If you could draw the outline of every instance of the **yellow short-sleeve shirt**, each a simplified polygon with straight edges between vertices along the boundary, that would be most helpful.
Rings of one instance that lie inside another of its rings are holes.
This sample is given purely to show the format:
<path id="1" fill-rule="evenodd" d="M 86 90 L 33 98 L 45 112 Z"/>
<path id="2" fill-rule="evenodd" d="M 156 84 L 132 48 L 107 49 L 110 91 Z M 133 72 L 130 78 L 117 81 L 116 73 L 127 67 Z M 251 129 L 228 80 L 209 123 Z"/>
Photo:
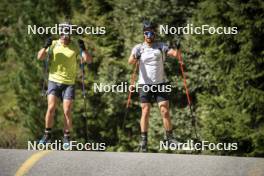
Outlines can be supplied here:
<path id="1" fill-rule="evenodd" d="M 50 54 L 51 54 L 49 74 L 49 80 L 52 81 L 68 85 L 72 85 L 75 84 L 75 80 L 77 72 L 77 60 L 79 52 L 77 47 L 76 47 L 71 41 L 69 45 L 64 45 L 59 41 L 61 40 L 53 40 L 52 44 L 50 47 L 51 51 Z M 48 47 L 47 52 L 49 49 Z"/>

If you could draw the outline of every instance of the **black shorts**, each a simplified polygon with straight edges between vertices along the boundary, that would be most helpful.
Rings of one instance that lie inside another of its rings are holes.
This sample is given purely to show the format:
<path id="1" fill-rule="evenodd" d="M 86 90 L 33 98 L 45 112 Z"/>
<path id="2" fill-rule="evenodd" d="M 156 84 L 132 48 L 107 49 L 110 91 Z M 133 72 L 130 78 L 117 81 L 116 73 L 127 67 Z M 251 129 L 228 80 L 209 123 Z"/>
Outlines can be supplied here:
<path id="1" fill-rule="evenodd" d="M 168 101 L 170 96 L 171 89 L 171 85 L 166 83 L 162 83 L 162 84 L 149 85 L 145 84 L 139 84 L 139 95 L 141 103 L 151 103 L 153 99 L 154 98 L 157 103 L 164 101 Z"/>
<path id="2" fill-rule="evenodd" d="M 48 86 L 47 95 L 51 94 L 54 95 L 62 100 L 66 99 L 71 100 L 73 100 L 75 97 L 75 86 L 73 85 L 69 85 L 58 83 L 52 81 L 48 81 Z"/>

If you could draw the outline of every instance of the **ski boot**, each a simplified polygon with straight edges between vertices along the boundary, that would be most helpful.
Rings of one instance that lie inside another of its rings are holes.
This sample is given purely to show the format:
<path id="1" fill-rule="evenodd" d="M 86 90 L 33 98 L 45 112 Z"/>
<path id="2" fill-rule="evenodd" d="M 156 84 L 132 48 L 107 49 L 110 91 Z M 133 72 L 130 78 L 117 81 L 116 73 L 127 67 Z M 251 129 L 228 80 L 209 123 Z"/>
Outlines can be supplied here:
<path id="1" fill-rule="evenodd" d="M 148 151 L 147 142 L 146 140 L 141 140 L 140 142 L 138 151 L 144 153 L 146 153 Z"/>
<path id="2" fill-rule="evenodd" d="M 173 132 L 166 132 L 166 135 L 164 137 L 164 142 L 168 142 L 168 145 L 174 144 L 172 145 L 178 145 L 179 143 L 175 138 L 172 133 Z"/>
<path id="3" fill-rule="evenodd" d="M 68 133 L 66 133 L 65 135 L 64 133 L 63 142 L 63 150 L 69 150 L 70 148 L 70 137 Z"/>
<path id="4" fill-rule="evenodd" d="M 51 143 L 51 134 L 49 133 L 45 133 L 41 139 L 39 140 L 39 144 L 41 144 L 46 145 L 47 143 Z"/>
<path id="5" fill-rule="evenodd" d="M 141 140 L 139 144 L 138 152 L 143 152 L 144 153 L 148 151 L 147 140 L 147 133 L 142 133 L 141 136 Z"/>

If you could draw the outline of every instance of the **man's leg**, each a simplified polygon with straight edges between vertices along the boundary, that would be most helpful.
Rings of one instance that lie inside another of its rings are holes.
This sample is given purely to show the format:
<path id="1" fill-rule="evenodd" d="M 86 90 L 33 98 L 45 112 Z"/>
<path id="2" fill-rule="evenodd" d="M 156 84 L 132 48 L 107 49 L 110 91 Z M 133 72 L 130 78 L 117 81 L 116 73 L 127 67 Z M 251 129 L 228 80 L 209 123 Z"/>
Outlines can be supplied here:
<path id="1" fill-rule="evenodd" d="M 172 126 L 171 121 L 169 110 L 169 101 L 162 101 L 158 103 L 161 115 L 163 120 L 163 124 L 166 131 L 170 131 L 172 130 Z"/>
<path id="2" fill-rule="evenodd" d="M 64 99 L 63 102 L 64 119 L 64 130 L 63 145 L 64 149 L 66 149 L 70 147 L 70 131 L 72 127 L 72 123 L 71 110 L 72 108 L 73 100 Z"/>
<path id="3" fill-rule="evenodd" d="M 51 138 L 51 129 L 53 125 L 54 117 L 57 101 L 57 97 L 55 95 L 49 94 L 48 97 L 48 106 L 45 118 L 45 133 L 41 140 L 40 139 L 39 143 L 47 144 L 46 143 L 50 142 Z"/>
<path id="4" fill-rule="evenodd" d="M 55 95 L 49 94 L 48 97 L 48 106 L 45 118 L 45 128 L 50 128 L 48 129 L 52 128 L 53 124 L 55 111 L 56 109 L 57 101 L 57 97 Z"/>
<path id="5" fill-rule="evenodd" d="M 142 110 L 140 123 L 141 133 L 141 138 L 139 146 L 139 151 L 142 152 L 147 152 L 147 139 L 148 141 L 147 136 L 149 134 L 147 134 L 149 122 L 150 106 L 151 108 L 150 103 L 141 103 L 141 108 Z"/>
<path id="6" fill-rule="evenodd" d="M 148 130 L 149 120 L 150 108 L 150 106 L 151 108 L 150 103 L 141 103 L 141 108 L 142 110 L 140 124 L 142 134 L 143 132 L 147 132 Z"/>
<path id="7" fill-rule="evenodd" d="M 71 112 L 73 101 L 74 100 L 69 99 L 65 99 L 63 100 L 63 104 L 64 120 L 64 131 L 65 133 L 69 133 L 72 127 L 72 121 Z"/>
<path id="8" fill-rule="evenodd" d="M 74 98 L 75 94 L 75 90 L 74 85 L 66 85 L 62 94 L 63 96 L 63 103 L 64 121 L 64 130 L 63 145 L 65 149 L 69 147 L 70 143 L 70 132 L 72 128 L 72 118 L 71 114 L 73 103 Z"/>
<path id="9" fill-rule="evenodd" d="M 172 126 L 172 124 L 169 111 L 169 102 L 167 99 L 166 101 L 162 101 L 158 102 L 159 107 L 161 115 L 163 120 L 163 124 L 166 132 L 165 136 L 165 140 L 169 142 L 169 143 L 173 143 L 177 144 L 177 142 L 173 135 Z"/>
<path id="10" fill-rule="evenodd" d="M 141 103 L 141 107 L 142 113 L 141 111 L 140 127 L 141 133 L 140 137 L 139 150 L 141 152 L 147 152 L 147 139 L 148 133 L 147 135 L 148 130 L 149 122 L 150 109 L 151 105 L 150 103 L 152 98 L 152 94 L 149 90 L 148 92 L 145 88 L 149 85 L 138 85 L 142 88 L 140 89 L 139 90 L 139 94 Z"/>

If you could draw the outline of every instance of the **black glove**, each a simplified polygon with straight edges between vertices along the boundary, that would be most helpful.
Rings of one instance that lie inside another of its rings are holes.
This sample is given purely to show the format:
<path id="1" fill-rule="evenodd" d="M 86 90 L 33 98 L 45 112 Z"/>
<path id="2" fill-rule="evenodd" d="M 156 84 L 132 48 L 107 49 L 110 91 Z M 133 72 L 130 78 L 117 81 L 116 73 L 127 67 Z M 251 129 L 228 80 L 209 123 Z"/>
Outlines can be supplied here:
<path id="1" fill-rule="evenodd" d="M 51 46 L 53 38 L 52 40 L 52 37 L 49 37 L 46 41 L 44 47 L 46 49 L 50 46 Z"/>
<path id="2" fill-rule="evenodd" d="M 83 40 L 79 39 L 78 42 L 80 49 L 85 50 L 85 45 Z"/>
<path id="3" fill-rule="evenodd" d="M 135 57 L 138 61 L 140 59 L 141 55 L 140 49 L 136 49 L 138 50 L 135 52 Z"/>
<path id="4" fill-rule="evenodd" d="M 176 49 L 180 49 L 181 45 L 180 46 L 180 42 L 179 39 L 176 43 Z"/>

